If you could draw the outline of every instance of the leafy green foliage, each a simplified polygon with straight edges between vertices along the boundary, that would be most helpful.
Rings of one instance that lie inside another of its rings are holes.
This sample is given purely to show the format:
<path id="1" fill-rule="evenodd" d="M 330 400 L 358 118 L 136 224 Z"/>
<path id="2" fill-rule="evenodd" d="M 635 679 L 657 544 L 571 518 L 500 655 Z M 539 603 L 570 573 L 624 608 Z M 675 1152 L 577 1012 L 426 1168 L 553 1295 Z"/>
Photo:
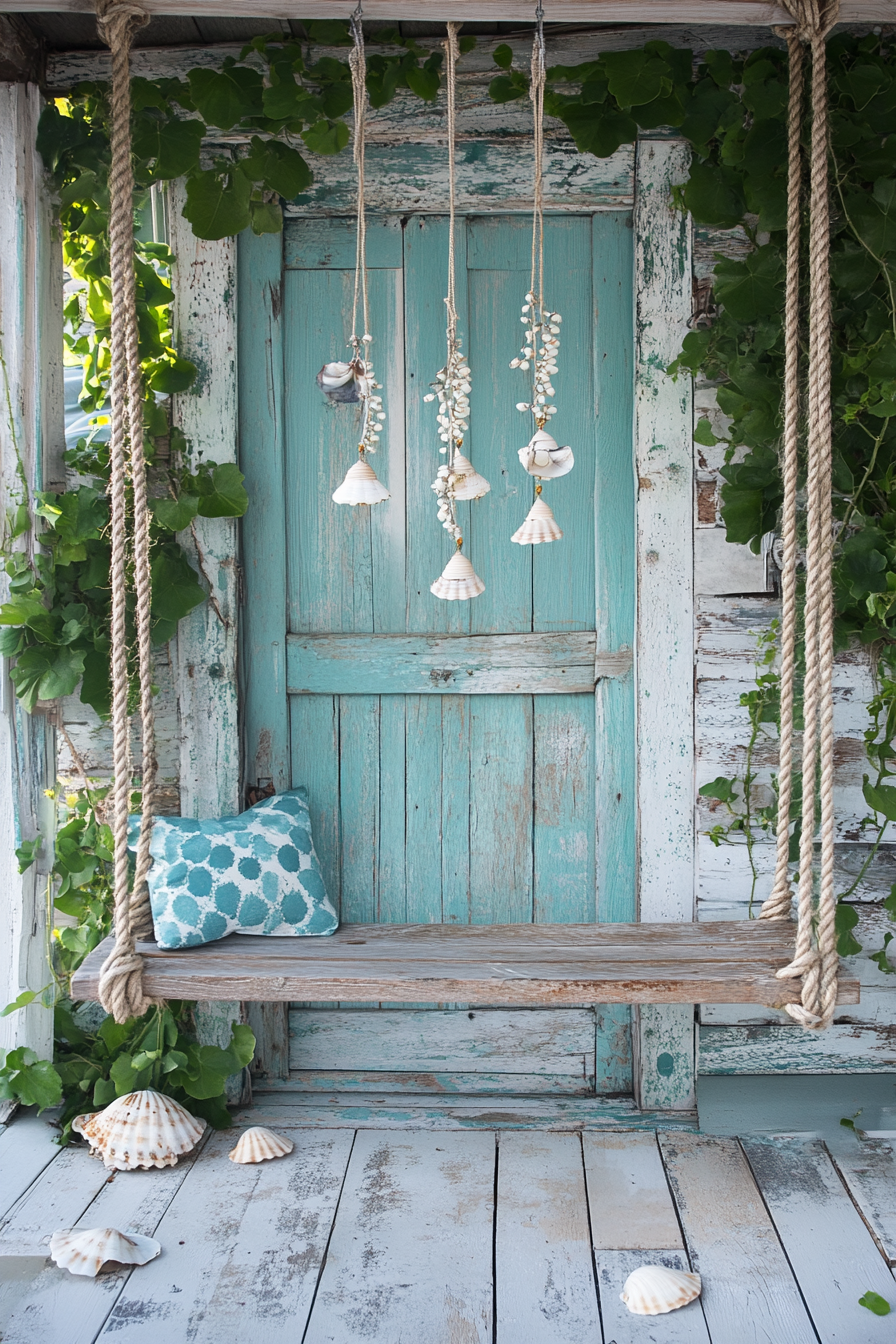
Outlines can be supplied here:
<path id="1" fill-rule="evenodd" d="M 870 1289 L 863 1296 L 858 1299 L 859 1304 L 866 1308 L 874 1314 L 878 1316 L 884 1316 L 889 1315 L 892 1309 L 890 1303 L 880 1295 Z"/>
<path id="2" fill-rule="evenodd" d="M 36 1105 L 40 1111 L 59 1104 L 62 1097 L 62 1081 L 58 1072 L 52 1063 L 38 1058 L 36 1052 L 25 1046 L 9 1051 L 0 1051 L 0 1099 L 17 1101 L 23 1105 Z"/>

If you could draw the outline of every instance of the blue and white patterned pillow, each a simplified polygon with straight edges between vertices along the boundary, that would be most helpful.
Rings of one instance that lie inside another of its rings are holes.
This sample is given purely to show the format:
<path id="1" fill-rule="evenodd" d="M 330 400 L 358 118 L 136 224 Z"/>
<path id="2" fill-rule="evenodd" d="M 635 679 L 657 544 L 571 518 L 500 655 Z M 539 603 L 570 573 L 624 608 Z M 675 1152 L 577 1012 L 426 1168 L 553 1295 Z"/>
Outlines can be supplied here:
<path id="1" fill-rule="evenodd" d="M 338 918 L 325 889 L 313 843 L 306 789 L 297 788 L 263 801 L 237 817 L 204 821 L 175 817 L 155 818 L 150 852 L 153 860 L 148 880 L 156 940 L 160 948 L 175 949 L 216 941 L 232 932 L 262 935 L 293 936 L 328 935 L 338 927 Z M 139 816 L 130 818 L 129 846 L 135 849 L 141 823 Z"/>

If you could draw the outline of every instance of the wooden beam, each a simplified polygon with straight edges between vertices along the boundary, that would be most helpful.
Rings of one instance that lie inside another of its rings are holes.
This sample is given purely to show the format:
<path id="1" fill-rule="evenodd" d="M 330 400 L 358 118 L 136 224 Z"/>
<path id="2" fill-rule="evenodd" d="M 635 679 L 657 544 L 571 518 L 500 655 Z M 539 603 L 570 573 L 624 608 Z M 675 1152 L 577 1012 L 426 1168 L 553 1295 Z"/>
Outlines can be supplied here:
<path id="1" fill-rule="evenodd" d="M 784 6 L 761 0 L 553 0 L 550 13 L 552 23 L 695 23 L 769 26 L 794 22 Z M 205 17 L 259 17 L 283 19 L 348 18 L 354 6 L 352 0 L 311 0 L 298 6 L 260 0 L 168 0 L 145 0 L 143 7 L 151 14 Z M 520 5 L 512 0 L 448 0 L 444 4 L 434 0 L 367 0 L 363 11 L 369 20 L 407 20 L 441 22 L 451 19 L 480 22 L 521 20 Z M 840 22 L 892 22 L 896 17 L 893 0 L 842 0 Z M 94 12 L 92 0 L 13 0 L 15 12 Z"/>
<path id="2" fill-rule="evenodd" d="M 0 14 L 0 82 L 42 83 L 44 63 L 43 43 L 20 18 L 13 14 Z"/>

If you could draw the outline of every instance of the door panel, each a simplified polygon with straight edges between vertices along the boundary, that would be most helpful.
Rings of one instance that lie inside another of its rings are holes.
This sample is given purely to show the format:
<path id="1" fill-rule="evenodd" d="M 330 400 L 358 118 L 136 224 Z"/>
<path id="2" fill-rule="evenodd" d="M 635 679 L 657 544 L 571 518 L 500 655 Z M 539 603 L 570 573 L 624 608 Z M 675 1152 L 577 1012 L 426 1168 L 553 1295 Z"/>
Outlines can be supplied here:
<path id="1" fill-rule="evenodd" d="M 597 657 L 631 646 L 633 575 L 630 352 L 631 236 L 621 215 L 551 217 L 547 222 L 546 291 L 563 318 L 556 433 L 576 450 L 575 470 L 544 490 L 565 535 L 558 545 L 520 548 L 509 541 L 531 504 L 534 483 L 520 468 L 516 452 L 531 431 L 515 404 L 525 393 L 524 377 L 508 367 L 521 342 L 520 308 L 529 282 L 531 227 L 524 217 L 478 216 L 458 228 L 459 324 L 473 372 L 471 430 L 464 448 L 493 487 L 485 499 L 458 507 L 467 550 L 487 589 L 471 603 L 440 603 L 428 590 L 451 554 L 450 539 L 437 522 L 431 485 L 439 459 L 434 407 L 422 399 L 444 356 L 447 220 L 435 217 L 370 219 L 373 358 L 389 418 L 374 468 L 392 497 L 374 509 L 340 508 L 329 499 L 353 459 L 355 407 L 329 405 L 314 384 L 322 362 L 343 356 L 353 288 L 353 220 L 294 220 L 285 227 L 282 296 L 286 636 L 291 633 L 289 714 L 292 781 L 307 785 L 323 873 L 344 922 L 566 922 L 598 919 L 599 901 L 616 919 L 634 916 L 634 858 L 614 842 L 634 814 L 631 674 L 600 685 L 597 699 L 578 665 L 579 694 L 536 693 L 541 683 L 515 693 L 452 694 L 452 676 L 415 665 L 426 636 L 474 635 L 484 640 L 467 657 L 490 678 L 502 663 L 493 636 L 597 632 Z M 557 1090 L 620 1090 L 629 1072 L 627 1009 L 575 1010 L 578 1058 L 565 1071 L 539 1058 L 541 1035 L 529 1036 L 524 1015 L 477 1013 L 488 1089 L 514 1091 L 529 1077 L 555 1078 Z M 308 1006 L 291 1012 L 295 1083 L 333 1089 L 351 1016 L 324 1030 L 325 1013 Z M 390 1089 L 417 1086 L 402 1061 L 408 1038 L 384 1017 L 377 1065 Z M 505 1068 L 488 1032 L 517 1021 L 532 1066 Z M 449 1031 L 436 1091 L 471 1076 Z M 373 636 L 416 636 L 400 667 Z M 586 1019 L 596 1036 L 583 1074 L 580 1038 Z M 310 636 L 351 636 L 328 646 L 333 672 Z M 304 1069 L 300 1041 L 314 1038 L 317 1052 Z M 571 1039 L 561 1010 L 552 1042 Z M 598 816 L 597 798 L 613 800 L 613 819 Z M 612 873 L 612 890 L 598 891 L 597 871 Z M 359 1016 L 359 1033 L 381 1029 Z M 559 655 L 546 644 L 540 667 Z M 427 677 L 425 693 L 415 693 L 415 677 Z"/>

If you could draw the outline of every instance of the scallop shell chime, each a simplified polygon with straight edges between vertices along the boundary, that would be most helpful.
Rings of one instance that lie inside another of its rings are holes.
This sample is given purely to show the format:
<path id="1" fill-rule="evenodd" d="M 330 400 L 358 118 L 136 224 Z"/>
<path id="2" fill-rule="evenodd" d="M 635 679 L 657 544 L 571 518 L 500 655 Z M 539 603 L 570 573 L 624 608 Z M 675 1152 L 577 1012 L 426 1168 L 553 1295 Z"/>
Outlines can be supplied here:
<path id="1" fill-rule="evenodd" d="M 559 540 L 563 534 L 556 522 L 550 508 L 539 493 L 523 524 L 512 536 L 511 541 L 523 545 L 532 545 Z"/>

